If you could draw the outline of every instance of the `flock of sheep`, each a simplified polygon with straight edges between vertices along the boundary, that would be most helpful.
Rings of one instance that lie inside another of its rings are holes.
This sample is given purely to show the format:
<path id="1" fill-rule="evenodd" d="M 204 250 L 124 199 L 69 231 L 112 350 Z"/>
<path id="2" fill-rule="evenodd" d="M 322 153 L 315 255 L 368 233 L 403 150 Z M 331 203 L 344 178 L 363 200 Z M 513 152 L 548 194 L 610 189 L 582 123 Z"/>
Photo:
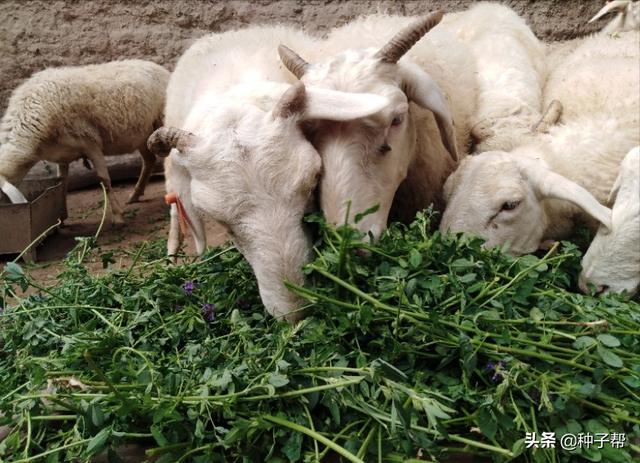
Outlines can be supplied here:
<path id="1" fill-rule="evenodd" d="M 482 2 L 459 14 L 432 13 L 418 19 L 380 14 L 359 18 L 319 39 L 287 26 L 262 26 L 202 37 L 183 54 L 172 73 L 153 63 L 135 60 L 73 68 L 48 69 L 35 75 L 14 91 L 0 126 L 0 189 L 15 203 L 27 201 L 16 186 L 40 158 L 60 164 L 63 178 L 72 160 L 88 158 L 106 187 L 114 223 L 123 223 L 122 210 L 114 196 L 103 156 L 139 150 L 145 164 L 129 202 L 140 199 L 157 156 L 165 157 L 165 179 L 171 211 L 168 253 L 175 256 L 189 226 L 200 254 L 206 249 L 204 219 L 207 215 L 221 224 L 255 271 L 262 300 L 269 313 L 293 322 L 300 320 L 302 300 L 284 287 L 283 280 L 304 285 L 303 265 L 312 260 L 312 238 L 302 222 L 304 214 L 320 206 L 329 222 L 351 222 L 371 239 L 378 240 L 390 220 L 411 221 L 417 212 L 432 204 L 442 215 L 440 231 L 475 233 L 487 239 L 485 246 L 507 245 L 509 254 L 522 255 L 567 237 L 582 223 L 597 233 L 584 259 L 579 282 L 584 291 L 635 293 L 640 285 L 640 90 L 639 1 L 611 1 L 594 19 L 611 10 L 619 14 L 601 33 L 547 50 L 517 14 L 504 5 Z M 355 216 L 377 204 L 379 209 L 356 222 Z"/>

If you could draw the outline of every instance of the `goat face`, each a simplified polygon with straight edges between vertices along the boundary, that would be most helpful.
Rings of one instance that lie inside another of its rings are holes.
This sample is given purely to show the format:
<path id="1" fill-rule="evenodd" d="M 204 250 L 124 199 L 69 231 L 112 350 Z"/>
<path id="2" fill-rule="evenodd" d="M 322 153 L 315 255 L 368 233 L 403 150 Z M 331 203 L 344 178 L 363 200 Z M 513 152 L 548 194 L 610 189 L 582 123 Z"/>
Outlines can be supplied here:
<path id="1" fill-rule="evenodd" d="M 440 226 L 440 232 L 465 232 L 486 238 L 485 247 L 503 246 L 509 242 L 508 254 L 519 255 L 534 252 L 540 245 L 549 229 L 557 226 L 556 222 L 571 218 L 553 216 L 552 210 L 559 211 L 563 210 L 558 204 L 566 204 L 565 210 L 569 208 L 568 202 L 581 208 L 585 213 L 601 222 L 607 229 L 611 230 L 611 211 L 597 202 L 593 196 L 577 184 L 550 170 L 541 159 L 539 150 L 528 146 L 510 153 L 495 151 L 465 158 L 457 170 L 447 179 L 444 189 L 444 196 L 447 204 Z M 555 208 L 550 202 L 560 200 Z"/>
<path id="2" fill-rule="evenodd" d="M 364 53 L 346 53 L 312 67 L 302 80 L 308 85 L 351 93 L 374 93 L 385 97 L 390 102 L 385 108 L 370 117 L 341 122 L 318 120 L 309 126 L 307 132 L 313 144 L 321 155 L 323 164 L 323 175 L 319 190 L 321 207 L 324 211 L 327 221 L 335 223 L 352 222 L 355 215 L 379 203 L 378 211 L 367 216 L 356 225 L 364 233 L 370 231 L 377 240 L 385 226 L 395 191 L 405 177 L 415 146 L 415 128 L 409 113 L 409 103 L 406 96 L 399 87 L 396 66 L 373 60 L 374 49 Z M 361 74 L 367 74 L 369 79 L 358 79 Z"/>

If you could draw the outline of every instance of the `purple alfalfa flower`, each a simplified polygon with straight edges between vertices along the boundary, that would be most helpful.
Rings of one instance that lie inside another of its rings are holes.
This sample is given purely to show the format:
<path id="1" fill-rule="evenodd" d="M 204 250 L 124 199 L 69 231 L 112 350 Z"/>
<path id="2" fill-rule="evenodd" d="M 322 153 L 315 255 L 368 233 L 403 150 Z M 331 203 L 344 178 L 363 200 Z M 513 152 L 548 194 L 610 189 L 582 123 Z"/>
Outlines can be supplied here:
<path id="1" fill-rule="evenodd" d="M 187 293 L 189 295 L 192 293 L 195 288 L 195 284 L 194 281 L 186 281 L 183 286 L 183 288 Z"/>
<path id="2" fill-rule="evenodd" d="M 183 311 L 184 311 L 184 306 L 176 306 L 175 309 L 176 312 L 179 313 Z"/>
<path id="3" fill-rule="evenodd" d="M 239 298 L 236 303 L 239 308 L 244 309 L 249 309 L 252 307 L 252 303 L 249 301 L 243 298 Z"/>
<path id="4" fill-rule="evenodd" d="M 208 323 L 210 323 L 214 321 L 215 317 L 215 305 L 211 304 L 206 304 L 202 307 L 202 311 L 203 319 Z"/>
<path id="5" fill-rule="evenodd" d="M 504 361 L 500 361 L 496 364 L 487 364 L 487 366 L 486 366 L 488 370 L 494 372 L 494 376 L 493 374 L 492 379 L 494 382 L 497 382 L 504 378 L 504 376 L 502 372 L 504 369 L 505 363 Z"/>

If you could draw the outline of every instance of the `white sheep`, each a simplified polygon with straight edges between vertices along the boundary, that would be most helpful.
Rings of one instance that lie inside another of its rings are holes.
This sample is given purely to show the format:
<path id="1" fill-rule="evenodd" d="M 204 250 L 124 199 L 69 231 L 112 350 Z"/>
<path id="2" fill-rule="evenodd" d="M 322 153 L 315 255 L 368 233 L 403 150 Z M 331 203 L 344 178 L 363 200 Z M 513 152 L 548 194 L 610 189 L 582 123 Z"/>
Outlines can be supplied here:
<path id="1" fill-rule="evenodd" d="M 619 14 L 600 31 L 601 34 L 615 34 L 621 32 L 640 29 L 640 1 L 616 0 L 614 1 L 608 1 L 604 7 L 592 18 L 587 22 L 590 23 L 598 19 L 606 14 L 613 11 Z"/>
<path id="2" fill-rule="evenodd" d="M 106 189 L 115 224 L 124 224 L 121 207 L 112 190 L 104 156 L 130 153 L 138 149 L 143 159 L 142 171 L 128 202 L 136 202 L 143 193 L 155 163 L 155 157 L 146 147 L 147 137 L 162 124 L 166 88 L 170 73 L 160 65 L 143 60 L 128 60 L 78 67 L 50 68 L 35 74 L 15 90 L 11 96 L 6 112 L 0 124 L 0 187 L 13 202 L 27 202 L 16 186 L 39 160 L 45 160 L 59 164 L 64 183 L 63 190 L 66 197 L 69 162 L 85 157 L 91 161 Z M 66 201 L 61 213 L 63 221 L 67 216 Z"/>
<path id="3" fill-rule="evenodd" d="M 549 129 L 549 134 L 522 135 L 520 147 L 510 153 L 502 151 L 487 152 L 466 159 L 446 182 L 444 192 L 447 204 L 440 226 L 441 231 L 463 231 L 487 238 L 486 247 L 512 242 L 508 253 L 516 255 L 533 252 L 546 240 L 562 239 L 569 236 L 577 223 L 584 222 L 595 231 L 600 221 L 607 229 L 611 227 L 610 210 L 604 206 L 615 179 L 620 161 L 629 150 L 640 143 L 640 84 L 638 32 L 628 32 L 619 36 L 595 35 L 583 41 L 551 72 L 544 91 L 544 104 L 560 98 L 564 107 L 562 124 Z"/>
<path id="4" fill-rule="evenodd" d="M 293 78 L 278 59 L 276 48 L 279 43 L 294 43 L 312 52 L 318 43 L 303 33 L 282 27 L 254 27 L 248 29 L 206 36 L 194 43 L 181 57 L 170 80 L 167 91 L 166 128 L 159 129 L 149 140 L 150 150 L 161 156 L 171 155 L 166 161 L 167 191 L 178 198 L 171 209 L 171 226 L 168 244 L 168 254 L 176 254 L 182 238 L 180 223 L 182 217 L 193 232 L 198 253 L 202 254 L 206 245 L 203 218 L 209 216 L 225 227 L 231 239 L 253 268 L 263 303 L 270 314 L 294 322 L 302 316 L 298 310 L 304 301 L 284 287 L 285 280 L 301 286 L 304 282 L 303 265 L 312 260 L 312 242 L 302 222 L 303 214 L 310 209 L 321 166 L 320 156 L 304 135 L 301 124 L 308 119 L 345 120 L 369 116 L 389 103 L 377 95 L 345 94 L 318 89 L 307 89 Z"/>
<path id="5" fill-rule="evenodd" d="M 594 285 L 596 294 L 606 293 L 610 291 L 620 293 L 626 290 L 629 296 L 634 295 L 640 286 L 640 147 L 636 147 L 626 155 L 620 167 L 619 175 L 611 192 L 609 202 L 612 206 L 612 229 L 609 233 L 604 228 L 600 228 L 584 256 L 582 262 L 583 269 L 579 278 L 579 286 L 586 293 L 590 293 L 589 283 Z"/>
<path id="6" fill-rule="evenodd" d="M 320 186 L 320 203 L 328 222 L 341 223 L 346 219 L 352 224 L 355 215 L 379 203 L 378 211 L 362 219 L 356 226 L 365 233 L 370 232 L 377 241 L 389 220 L 411 221 L 417 212 L 434 202 L 436 209 L 441 206 L 440 189 L 446 178 L 454 169 L 459 155 L 466 153 L 470 142 L 468 122 L 475 110 L 477 91 L 474 60 L 468 48 L 459 42 L 453 32 L 436 26 L 442 17 L 442 12 L 435 12 L 421 18 L 376 15 L 364 17 L 331 32 L 320 50 L 328 58 L 309 64 L 306 57 L 284 47 L 279 48 L 283 60 L 296 76 L 308 86 L 350 92 L 364 92 L 377 94 L 389 99 L 389 104 L 383 111 L 370 117 L 343 123 L 320 121 L 310 128 L 311 141 L 323 157 L 323 174 Z M 346 216 L 349 199 L 350 215 Z"/>

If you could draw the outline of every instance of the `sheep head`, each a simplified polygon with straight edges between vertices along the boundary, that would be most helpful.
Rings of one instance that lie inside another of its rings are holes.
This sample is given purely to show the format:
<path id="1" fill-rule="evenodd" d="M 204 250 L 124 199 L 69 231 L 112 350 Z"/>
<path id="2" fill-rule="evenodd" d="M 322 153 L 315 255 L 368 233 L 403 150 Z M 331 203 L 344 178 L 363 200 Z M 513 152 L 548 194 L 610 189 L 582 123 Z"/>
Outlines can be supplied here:
<path id="1" fill-rule="evenodd" d="M 438 11 L 418 20 L 399 32 L 381 49 L 348 50 L 311 65 L 287 47 L 279 46 L 280 56 L 290 71 L 309 87 L 330 89 L 346 93 L 369 93 L 385 97 L 390 103 L 376 114 L 356 120 L 341 122 L 319 120 L 306 127 L 307 133 L 323 159 L 323 174 L 320 187 L 320 202 L 328 222 L 341 223 L 345 220 L 353 224 L 353 216 L 379 203 L 378 211 L 363 218 L 356 226 L 364 233 L 371 232 L 376 241 L 385 227 L 395 192 L 406 176 L 410 163 L 416 155 L 416 121 L 411 112 L 410 102 L 431 111 L 434 115 L 440 140 L 453 159 L 458 160 L 452 119 L 445 95 L 430 76 L 419 67 L 409 62 L 397 62 L 416 42 L 442 19 L 442 12 Z"/>
<path id="2" fill-rule="evenodd" d="M 558 200 L 575 205 L 609 229 L 611 228 L 611 210 L 598 203 L 594 197 L 579 185 L 548 169 L 545 162 L 540 159 L 540 151 L 533 147 L 523 147 L 510 153 L 495 151 L 484 152 L 476 156 L 467 157 L 445 183 L 444 194 L 447 205 L 440 226 L 440 232 L 465 232 L 486 238 L 485 247 L 502 246 L 509 242 L 508 254 L 519 255 L 534 252 L 545 239 L 560 237 L 551 235 L 557 227 L 557 222 L 571 218 L 554 216 L 552 210 L 559 211 L 561 207 L 552 208 L 552 200 Z"/>
<path id="3" fill-rule="evenodd" d="M 222 95 L 199 101 L 190 113 L 182 130 L 166 129 L 157 131 L 151 147 L 160 147 L 159 152 L 171 151 L 172 182 L 178 197 L 192 222 L 191 226 L 199 252 L 204 250 L 204 232 L 202 217 L 209 216 L 225 227 L 229 236 L 251 265 L 256 275 L 262 300 L 270 315 L 292 321 L 300 319 L 302 299 L 286 289 L 284 280 L 300 285 L 304 284 L 303 266 L 312 260 L 312 242 L 302 222 L 303 216 L 310 209 L 321 166 L 320 156 L 303 134 L 300 123 L 312 117 L 333 118 L 360 117 L 379 110 L 387 101 L 374 95 L 353 95 L 347 105 L 342 98 L 338 109 L 331 91 L 307 89 L 301 82 L 294 85 L 263 83 L 258 90 L 243 85 Z"/>
<path id="4" fill-rule="evenodd" d="M 612 229 L 609 233 L 603 226 L 599 229 L 583 258 L 582 263 L 583 269 L 579 278 L 579 286 L 586 293 L 590 293 L 589 283 L 594 285 L 596 294 L 604 294 L 611 291 L 619 293 L 625 290 L 629 296 L 635 294 L 640 286 L 640 148 L 636 147 L 627 154 L 621 165 L 620 172 L 609 197 L 609 202 L 612 207 Z"/>

